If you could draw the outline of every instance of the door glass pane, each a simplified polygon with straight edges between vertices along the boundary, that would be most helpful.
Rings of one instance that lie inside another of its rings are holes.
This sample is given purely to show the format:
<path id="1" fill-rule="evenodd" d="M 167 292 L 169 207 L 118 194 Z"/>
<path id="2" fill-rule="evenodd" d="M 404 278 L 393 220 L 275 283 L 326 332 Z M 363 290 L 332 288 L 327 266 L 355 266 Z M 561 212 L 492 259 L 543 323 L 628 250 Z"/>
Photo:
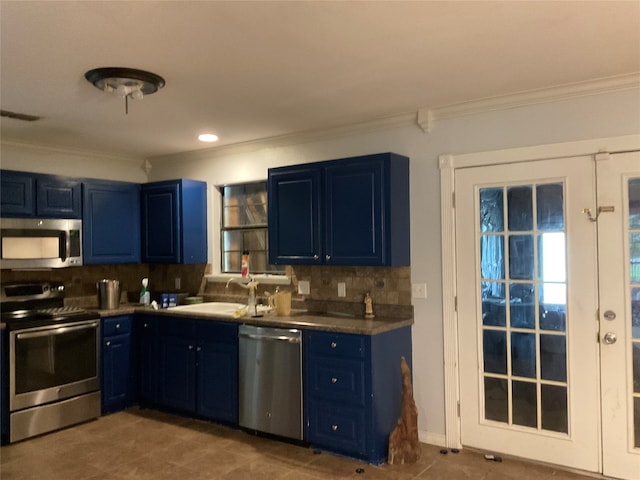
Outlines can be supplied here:
<path id="1" fill-rule="evenodd" d="M 493 188 L 491 189 L 480 189 L 480 210 L 481 232 L 502 232 L 504 228 L 503 199 L 503 188 Z"/>
<path id="2" fill-rule="evenodd" d="M 541 360 L 540 367 L 542 379 L 562 382 L 566 382 L 566 344 L 564 335 L 540 335 L 540 354 Z"/>
<path id="3" fill-rule="evenodd" d="M 513 406 L 513 424 L 531 427 L 537 427 L 537 399 L 536 384 L 531 382 L 513 381 L 512 384 Z"/>
<path id="4" fill-rule="evenodd" d="M 486 372 L 506 374 L 507 370 L 506 349 L 506 336 L 504 331 L 485 330 L 483 335 L 484 339 L 484 371 Z"/>
<path id="5" fill-rule="evenodd" d="M 526 231 L 533 229 L 532 186 L 520 186 L 518 187 L 512 187 L 508 189 L 508 229 L 511 231 Z"/>
<path id="6" fill-rule="evenodd" d="M 485 377 L 484 381 L 485 403 L 485 419 L 503 422 L 508 422 L 508 393 L 507 382 L 505 379 L 497 378 Z"/>
<path id="7" fill-rule="evenodd" d="M 529 280 L 533 279 L 534 260 L 533 243 L 533 235 L 510 235 L 509 240 L 509 279 L 518 279 Z"/>
<path id="8" fill-rule="evenodd" d="M 567 388 L 562 386 L 541 384 L 541 401 L 542 423 L 542 428 L 546 430 L 550 430 L 564 433 L 568 433 L 567 397 Z"/>
<path id="9" fill-rule="evenodd" d="M 500 282 L 484 282 L 481 284 L 482 292 L 482 316 L 484 325 L 501 326 L 506 326 L 505 294 L 506 287 L 504 283 Z"/>
<path id="10" fill-rule="evenodd" d="M 640 449 L 640 178 L 633 178 L 628 181 L 628 199 L 629 251 L 629 269 L 631 313 L 631 330 L 632 336 L 631 341 L 633 370 L 633 390 L 632 394 L 634 407 L 634 446 Z"/>
<path id="11" fill-rule="evenodd" d="M 484 383 L 485 419 L 543 430 L 567 433 L 568 418 L 567 401 L 567 283 L 564 184 L 560 182 L 486 188 L 479 191 L 481 292 Z"/>
<path id="12" fill-rule="evenodd" d="M 511 333 L 511 340 L 512 373 L 514 376 L 535 378 L 536 374 L 536 351 L 535 334 L 523 333 Z"/>
<path id="13" fill-rule="evenodd" d="M 536 189 L 537 193 L 537 226 L 538 230 L 564 230 L 564 224 L 563 193 L 563 187 L 561 183 L 552 184 L 538 185 Z"/>
<path id="14" fill-rule="evenodd" d="M 531 283 L 520 283 L 516 284 L 512 283 L 510 286 L 510 306 L 511 326 L 518 328 L 526 328 L 531 329 L 535 328 L 535 308 L 534 285 Z"/>
<path id="15" fill-rule="evenodd" d="M 503 236 L 491 236 L 483 235 L 480 240 L 481 258 L 481 274 L 483 279 L 492 279 L 499 280 L 505 278 L 504 253 L 504 241 Z"/>

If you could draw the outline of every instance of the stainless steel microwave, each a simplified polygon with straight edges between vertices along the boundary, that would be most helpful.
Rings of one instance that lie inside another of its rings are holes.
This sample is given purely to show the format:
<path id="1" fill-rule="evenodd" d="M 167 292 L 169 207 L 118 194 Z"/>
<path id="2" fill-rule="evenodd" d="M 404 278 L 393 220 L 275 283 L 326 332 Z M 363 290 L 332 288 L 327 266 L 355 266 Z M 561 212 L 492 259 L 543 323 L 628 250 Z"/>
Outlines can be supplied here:
<path id="1" fill-rule="evenodd" d="M 45 219 L 23 218 L 0 218 L 0 234 L 1 238 L 0 251 L 0 269 L 25 269 L 58 268 L 82 265 L 82 221 L 74 219 Z"/>

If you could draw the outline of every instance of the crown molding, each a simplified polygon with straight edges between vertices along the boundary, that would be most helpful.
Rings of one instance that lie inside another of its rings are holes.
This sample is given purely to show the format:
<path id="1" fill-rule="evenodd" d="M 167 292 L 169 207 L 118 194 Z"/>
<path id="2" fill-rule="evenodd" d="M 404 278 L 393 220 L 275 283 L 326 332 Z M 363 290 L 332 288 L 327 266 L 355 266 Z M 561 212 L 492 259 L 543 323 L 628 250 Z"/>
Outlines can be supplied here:
<path id="1" fill-rule="evenodd" d="M 418 112 L 419 124 L 426 133 L 431 129 L 437 120 L 449 119 L 458 117 L 545 103 L 557 102 L 574 98 L 608 93 L 625 90 L 640 88 L 640 71 L 628 74 L 594 80 L 572 83 L 547 88 L 531 90 L 510 94 L 491 97 L 432 108 L 428 107 L 420 108 Z M 426 119 L 420 124 L 420 118 Z"/>
<path id="2" fill-rule="evenodd" d="M 86 150 L 55 145 L 44 144 L 26 143 L 17 141 L 2 139 L 0 142 L 0 147 L 12 147 L 39 153 L 54 153 L 77 157 L 85 157 L 89 156 L 96 159 L 109 160 L 114 160 L 130 162 L 141 162 L 144 158 L 98 151 Z"/>
<path id="3" fill-rule="evenodd" d="M 416 111 L 381 117 L 364 122 L 360 122 L 322 129 L 299 132 L 226 145 L 173 154 L 149 157 L 150 161 L 165 161 L 210 159 L 225 155 L 245 153 L 268 148 L 273 148 L 325 140 L 361 133 L 375 132 L 381 130 L 411 126 L 416 126 Z"/>

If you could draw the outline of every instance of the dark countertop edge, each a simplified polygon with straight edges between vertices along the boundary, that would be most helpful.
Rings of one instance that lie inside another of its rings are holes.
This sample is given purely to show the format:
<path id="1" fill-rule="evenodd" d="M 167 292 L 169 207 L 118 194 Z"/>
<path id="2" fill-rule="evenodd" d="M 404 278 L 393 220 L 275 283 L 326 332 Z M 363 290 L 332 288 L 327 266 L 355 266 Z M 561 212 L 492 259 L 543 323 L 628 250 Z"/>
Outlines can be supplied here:
<path id="1" fill-rule="evenodd" d="M 364 319 L 326 314 L 321 315 L 305 312 L 296 312 L 289 316 L 279 316 L 268 314 L 262 317 L 248 317 L 230 318 L 216 315 L 166 309 L 155 310 L 149 307 L 126 305 L 114 310 L 97 310 L 98 314 L 105 318 L 118 315 L 139 314 L 150 314 L 168 316 L 178 316 L 184 318 L 207 319 L 259 326 L 268 326 L 282 328 L 297 328 L 332 332 L 374 335 L 413 325 L 414 318 L 399 319 L 387 318 Z"/>

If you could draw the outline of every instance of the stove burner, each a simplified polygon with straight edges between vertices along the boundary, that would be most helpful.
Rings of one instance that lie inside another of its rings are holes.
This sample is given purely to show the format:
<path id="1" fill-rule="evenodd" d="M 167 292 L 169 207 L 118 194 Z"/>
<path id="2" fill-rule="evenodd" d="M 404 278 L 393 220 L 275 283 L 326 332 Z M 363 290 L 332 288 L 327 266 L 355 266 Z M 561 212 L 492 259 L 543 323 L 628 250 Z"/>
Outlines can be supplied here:
<path id="1" fill-rule="evenodd" d="M 62 307 L 49 308 L 41 309 L 37 309 L 36 312 L 44 314 L 52 316 L 50 317 L 66 316 L 79 314 L 83 314 L 87 311 L 79 307 L 67 306 Z"/>

